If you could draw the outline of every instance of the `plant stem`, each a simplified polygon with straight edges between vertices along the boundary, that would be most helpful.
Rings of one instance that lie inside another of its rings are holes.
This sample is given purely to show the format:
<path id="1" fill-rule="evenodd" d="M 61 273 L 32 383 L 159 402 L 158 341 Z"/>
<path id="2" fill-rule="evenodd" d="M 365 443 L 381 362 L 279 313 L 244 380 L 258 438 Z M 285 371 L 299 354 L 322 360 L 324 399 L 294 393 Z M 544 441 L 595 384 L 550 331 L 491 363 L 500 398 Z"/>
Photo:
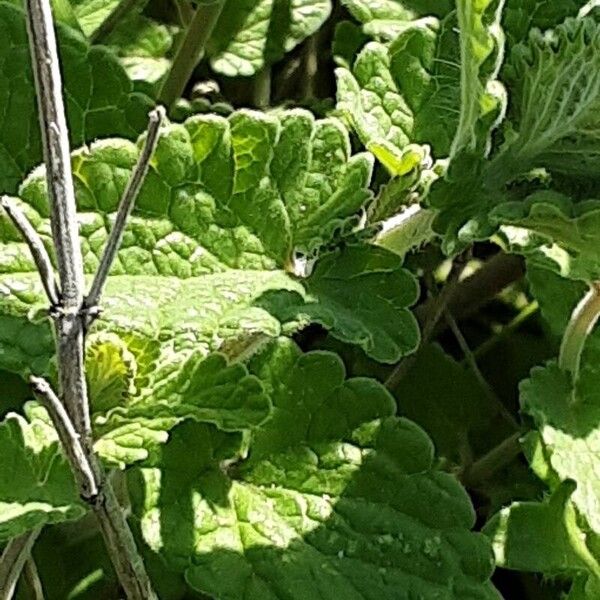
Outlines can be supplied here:
<path id="1" fill-rule="evenodd" d="M 517 421 L 494 391 L 483 375 L 469 346 L 465 338 L 452 315 L 446 309 L 445 316 L 450 328 L 460 347 L 465 360 L 471 371 L 476 378 L 482 390 L 491 404 L 493 404 L 500 415 L 515 429 L 519 429 L 519 425 Z"/>
<path id="2" fill-rule="evenodd" d="M 271 102 L 272 83 L 271 70 L 269 67 L 265 67 L 255 76 L 253 84 L 253 103 L 256 108 L 265 109 L 269 107 Z"/>
<path id="3" fill-rule="evenodd" d="M 4 550 L 0 559 L 0 600 L 9 600 L 13 597 L 16 585 L 22 570 L 41 531 L 42 530 L 38 528 L 10 540 Z"/>
<path id="4" fill-rule="evenodd" d="M 44 595 L 43 587 L 41 582 L 36 564 L 33 558 L 30 555 L 25 564 L 24 571 L 24 578 L 28 585 L 32 599 L 33 600 L 44 600 L 45 596 Z"/>
<path id="5" fill-rule="evenodd" d="M 129 180 L 119 204 L 115 221 L 104 249 L 103 254 L 89 293 L 86 298 L 85 303 L 87 309 L 97 308 L 111 267 L 121 244 L 126 224 L 149 168 L 151 158 L 157 146 L 159 138 L 160 126 L 165 115 L 164 109 L 160 107 L 151 112 L 149 116 L 149 124 L 145 142 L 135 167 Z"/>
<path id="6" fill-rule="evenodd" d="M 32 376 L 30 379 L 34 392 L 48 412 L 61 442 L 62 446 L 78 485 L 82 498 L 88 502 L 99 494 L 95 475 L 76 431 L 64 407 L 50 386 L 44 379 Z"/>
<path id="7" fill-rule="evenodd" d="M 483 266 L 470 276 L 458 283 L 448 304 L 448 309 L 456 320 L 460 320 L 466 318 L 475 313 L 504 289 L 511 284 L 523 277 L 525 271 L 523 258 L 516 255 L 498 253 L 486 262 Z M 415 309 L 415 314 L 420 323 L 425 323 L 430 319 L 430 315 L 436 310 L 436 298 L 432 298 Z M 439 334 L 447 325 L 440 322 L 433 335 Z"/>
<path id="8" fill-rule="evenodd" d="M 315 98 L 315 92 L 316 84 L 315 80 L 318 70 L 319 37 L 318 33 L 312 35 L 306 40 L 303 54 L 304 76 L 302 80 L 302 100 L 305 104 L 311 101 Z"/>
<path id="9" fill-rule="evenodd" d="M 169 108 L 180 98 L 196 66 L 202 57 L 204 50 L 224 7 L 225 0 L 217 0 L 210 4 L 200 4 L 196 10 L 176 54 L 171 68 L 161 87 L 158 97 L 159 102 Z"/>
<path id="10" fill-rule="evenodd" d="M 576 307 L 573 312 L 562 339 L 559 356 L 559 367 L 563 370 L 571 373 L 574 382 L 577 378 L 579 371 L 582 352 L 587 338 L 600 317 L 600 282 L 593 282 L 588 291 Z"/>
<path id="11" fill-rule="evenodd" d="M 62 84 L 51 10 L 48 0 L 26 0 L 28 30 L 37 95 L 40 126 L 42 135 L 51 214 L 51 225 L 61 287 L 61 302 L 55 321 L 59 374 L 64 402 L 78 432 L 85 437 L 91 438 L 87 393 L 83 368 L 83 329 L 77 314 L 82 303 L 84 282 L 82 257 L 78 237 L 75 197 L 72 176 L 69 142 L 62 92 Z"/>
<path id="12" fill-rule="evenodd" d="M 490 337 L 477 347 L 473 352 L 474 357 L 477 359 L 485 355 L 500 342 L 508 337 L 512 334 L 526 321 L 538 312 L 539 308 L 537 301 L 533 301 L 528 304 L 505 326 L 497 334 Z"/>
<path id="13" fill-rule="evenodd" d="M 100 25 L 90 36 L 90 42 L 93 44 L 98 44 L 106 40 L 106 39 L 122 21 L 126 15 L 135 9 L 141 9 L 144 7 L 148 0 L 122 0 Z"/>
<path id="14" fill-rule="evenodd" d="M 521 454 L 522 450 L 520 442 L 521 432 L 516 432 L 503 441 L 474 463 L 464 474 L 461 478 L 462 482 L 467 486 L 472 488 L 476 488 L 491 478 L 499 470 L 507 466 Z"/>
<path id="15" fill-rule="evenodd" d="M 71 167 L 68 134 L 62 94 L 62 86 L 54 28 L 49 0 L 26 0 L 27 20 L 44 153 L 51 212 L 51 223 L 61 288 L 60 304 L 52 315 L 54 319 L 60 387 L 65 408 L 62 427 L 72 426 L 75 436 L 61 435 L 61 442 L 72 445 L 81 439 L 81 453 L 86 460 L 90 473 L 86 478 L 90 487 L 92 479 L 98 493 L 87 499 L 95 513 L 100 525 L 109 554 L 126 595 L 131 600 L 152 600 L 156 598 L 123 512 L 116 499 L 110 483 L 104 479 L 102 468 L 93 450 L 87 390 L 84 367 L 84 351 L 86 311 L 83 305 L 84 278 Z M 65 454 L 72 461 L 76 452 L 72 446 Z M 83 486 L 83 476 L 77 480 Z"/>
<path id="16" fill-rule="evenodd" d="M 57 307 L 59 303 L 59 290 L 56 281 L 53 267 L 47 251 L 39 235 L 24 213 L 21 210 L 10 198 L 3 196 L 0 200 L 0 204 L 21 234 L 28 246 L 37 269 L 40 275 L 42 283 L 51 306 Z"/>

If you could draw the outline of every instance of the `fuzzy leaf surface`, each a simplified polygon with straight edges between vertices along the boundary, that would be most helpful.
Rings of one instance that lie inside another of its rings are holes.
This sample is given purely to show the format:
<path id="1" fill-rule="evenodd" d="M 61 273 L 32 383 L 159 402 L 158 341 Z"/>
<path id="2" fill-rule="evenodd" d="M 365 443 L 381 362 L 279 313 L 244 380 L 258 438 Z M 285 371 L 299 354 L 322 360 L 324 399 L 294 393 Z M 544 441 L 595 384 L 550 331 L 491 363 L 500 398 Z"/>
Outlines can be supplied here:
<path id="1" fill-rule="evenodd" d="M 534 29 L 526 41 L 514 48 L 504 70 L 504 79 L 512 91 L 508 123 L 509 131 L 506 144 L 491 166 L 488 178 L 490 182 L 501 184 L 534 167 L 546 167 L 552 171 L 576 177 L 596 175 L 600 164 L 599 124 L 600 82 L 597 65 L 600 42 L 600 26 L 592 16 L 581 19 L 570 19 L 544 34 Z"/>
<path id="2" fill-rule="evenodd" d="M 552 485 L 564 480 L 573 480 L 577 485 L 572 497 L 573 503 L 589 529 L 596 534 L 600 531 L 600 480 L 597 476 L 598 470 L 598 448 L 600 444 L 598 388 L 599 374 L 595 357 L 600 344 L 597 336 L 590 336 L 587 341 L 582 357 L 579 376 L 574 387 L 568 374 L 560 370 L 556 363 L 552 362 L 543 368 L 537 368 L 532 371 L 531 378 L 521 383 L 521 402 L 523 410 L 534 418 L 538 431 L 538 453 L 545 458 L 542 466 L 535 466 L 540 475 Z"/>
<path id="3" fill-rule="evenodd" d="M 500 234 L 508 249 L 528 256 L 531 263 L 554 271 L 563 277 L 590 282 L 600 277 L 599 229 L 600 225 L 600 202 L 596 200 L 574 202 L 569 198 L 554 191 L 540 191 L 521 201 L 517 201 L 500 204 L 490 213 L 490 221 L 500 228 Z"/>

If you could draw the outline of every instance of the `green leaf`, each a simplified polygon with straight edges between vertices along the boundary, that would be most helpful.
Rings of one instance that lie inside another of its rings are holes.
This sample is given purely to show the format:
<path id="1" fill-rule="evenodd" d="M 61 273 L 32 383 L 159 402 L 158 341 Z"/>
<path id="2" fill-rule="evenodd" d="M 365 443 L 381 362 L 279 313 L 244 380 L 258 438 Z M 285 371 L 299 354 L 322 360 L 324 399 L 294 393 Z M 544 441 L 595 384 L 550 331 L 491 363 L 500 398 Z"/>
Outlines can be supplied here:
<path id="1" fill-rule="evenodd" d="M 238 357 L 266 338 L 279 335 L 281 323 L 256 303 L 267 290 L 284 289 L 303 293 L 303 284 L 283 270 L 293 270 L 296 252 L 312 254 L 342 232 L 358 227 L 358 212 L 370 199 L 371 158 L 365 154 L 351 156 L 348 134 L 338 121 L 331 119 L 317 121 L 306 111 L 293 110 L 274 117 L 243 110 L 226 119 L 214 116 L 198 116 L 165 128 L 109 280 L 104 304 L 106 316 L 97 321 L 97 329 L 148 340 L 162 339 L 156 370 L 164 377 L 184 363 L 192 351 L 204 353 L 219 349 Z M 33 369 L 48 373 L 52 346 L 49 323 L 43 318 L 44 298 L 27 248 L 5 216 L 0 216 L 0 316 L 7 324 L 0 335 L 2 368 L 25 373 Z M 85 271 L 94 272 L 120 198 L 138 154 L 138 147 L 124 140 L 106 140 L 74 153 L 73 159 Z M 35 172 L 20 189 L 25 209 L 51 252 L 45 177 L 42 169 Z"/>
<path id="2" fill-rule="evenodd" d="M 171 66 L 171 58 L 175 45 L 175 35 L 178 29 L 172 25 L 168 26 L 137 12 L 133 12 L 120 21 L 104 42 L 108 46 L 119 56 L 121 63 L 131 80 L 150 95 L 154 96 L 159 83 L 169 70 Z"/>
<path id="3" fill-rule="evenodd" d="M 155 468 L 140 469 L 139 486 L 134 486 L 133 503 L 146 542 L 173 567 L 184 571 L 190 587 L 224 600 L 243 598 L 301 600 L 309 598 L 360 600 L 397 597 L 398 589 L 422 598 L 442 593 L 449 598 L 498 598 L 488 580 L 492 567 L 490 549 L 482 536 L 470 532 L 475 517 L 467 497 L 454 478 L 432 468 L 432 446 L 426 435 L 409 421 L 392 417 L 394 401 L 380 384 L 367 379 L 346 379 L 342 362 L 333 354 L 320 352 L 303 355 L 288 341 L 255 360 L 252 367 L 272 390 L 275 414 L 249 445 L 248 458 L 233 464 L 226 457 L 235 457 L 235 441 L 192 423 L 176 429 Z M 184 455 L 187 462 L 194 447 L 194 469 L 181 469 Z M 178 536 L 166 535 L 177 529 Z"/>
<path id="4" fill-rule="evenodd" d="M 545 367 L 533 369 L 530 379 L 521 383 L 521 402 L 523 410 L 533 418 L 539 432 L 537 453 L 544 457 L 547 471 L 542 473 L 543 465 L 537 467 L 539 474 L 553 486 L 560 481 L 573 480 L 578 485 L 572 496 L 572 500 L 586 528 L 597 534 L 600 530 L 600 512 L 597 507 L 600 494 L 600 479 L 595 475 L 598 471 L 598 448 L 600 444 L 598 389 L 599 378 L 597 361 L 600 339 L 596 336 L 590 336 L 587 341 L 582 357 L 579 376 L 574 386 L 568 373 L 561 371 L 554 361 Z"/>
<path id="5" fill-rule="evenodd" d="M 260 305 L 264 307 L 281 322 L 289 324 L 295 329 L 304 323 L 319 323 L 331 331 L 332 335 L 341 341 L 359 346 L 371 357 L 380 362 L 395 363 L 399 357 L 413 352 L 418 346 L 420 339 L 419 329 L 415 318 L 407 308 L 418 300 L 419 289 L 413 276 L 401 268 L 401 259 L 385 249 L 372 246 L 349 246 L 342 250 L 325 256 L 317 262 L 313 274 L 305 281 L 306 293 L 302 294 L 292 291 L 270 292 L 260 300 Z"/>
<path id="6" fill-rule="evenodd" d="M 500 227 L 501 240 L 509 250 L 527 255 L 531 263 L 550 269 L 567 278 L 590 281 L 600 278 L 600 238 L 598 233 L 600 225 L 600 201 L 591 200 L 574 203 L 567 197 L 554 191 L 541 191 L 533 194 L 523 201 L 510 202 L 499 205 L 490 213 L 490 222 Z"/>
<path id="7" fill-rule="evenodd" d="M 503 2 L 496 0 L 482 0 L 475 2 L 471 0 L 457 0 L 457 16 L 460 33 L 461 85 L 460 118 L 452 146 L 452 155 L 462 152 L 473 153 L 482 143 L 485 149 L 488 145 L 488 133 L 503 112 L 504 91 L 496 80 L 503 55 L 503 39 L 499 24 Z M 479 124 L 482 120 L 486 121 L 482 134 Z"/>
<path id="8" fill-rule="evenodd" d="M 538 303 L 543 317 L 553 332 L 559 337 L 563 334 L 574 310 L 584 296 L 588 289 L 588 285 L 582 282 L 566 279 L 548 269 L 537 267 L 528 261 L 526 273 L 530 292 Z"/>
<path id="9" fill-rule="evenodd" d="M 150 102 L 147 97 L 133 92 L 133 85 L 112 54 L 103 47 L 90 47 L 80 34 L 59 24 L 57 26 L 71 143 L 77 146 L 99 137 L 114 135 L 134 138 L 145 129 Z M 0 63 L 4 65 L 0 77 L 0 148 L 0 193 L 15 193 L 18 184 L 34 165 L 43 159 L 35 95 L 28 48 L 24 14 L 20 9 L 6 2 L 0 2 L 0 40 Z"/>
<path id="10" fill-rule="evenodd" d="M 397 399 L 400 414 L 416 422 L 431 436 L 439 456 L 444 458 L 452 464 L 461 464 L 465 451 L 473 452 L 479 440 L 485 438 L 494 416 L 489 407 L 489 401 L 475 375 L 453 359 L 438 345 L 427 345 L 420 350 L 410 371 L 392 391 Z M 489 448 L 482 448 L 483 452 Z"/>
<path id="11" fill-rule="evenodd" d="M 503 509 L 486 524 L 484 531 L 491 539 L 498 566 L 521 571 L 540 572 L 550 576 L 563 575 L 588 574 L 595 561 L 585 543 L 585 534 L 580 529 L 577 522 L 577 516 L 570 499 L 575 487 L 571 482 L 565 482 L 545 502 L 517 502 Z M 595 570 L 600 573 L 600 568 L 596 562 Z"/>
<path id="12" fill-rule="evenodd" d="M 103 412 L 126 403 L 131 395 L 137 393 L 133 384 L 137 369 L 136 358 L 127 345 L 119 336 L 108 333 L 101 333 L 87 337 L 86 346 L 85 369 L 92 412 Z"/>
<path id="13" fill-rule="evenodd" d="M 206 358 L 196 353 L 183 365 L 176 376 L 163 380 L 159 377 L 148 382 L 148 387 L 140 391 L 138 397 L 130 399 L 127 405 L 117 406 L 103 413 L 96 412 L 93 419 L 96 441 L 95 448 L 105 461 L 116 464 L 122 468 L 128 464 L 146 460 L 157 451 L 157 446 L 168 440 L 167 432 L 181 422 L 191 419 L 200 423 L 210 423 L 225 431 L 241 431 L 261 425 L 270 414 L 271 403 L 259 379 L 250 375 L 242 364 L 229 365 L 223 355 L 214 354 Z"/>
<path id="14" fill-rule="evenodd" d="M 535 28 L 544 31 L 562 23 L 568 17 L 575 17 L 581 8 L 588 4 L 588 0 L 563 0 L 559 2 L 552 0 L 507 0 L 503 12 L 503 27 L 510 47 L 517 43 L 525 41 L 530 31 Z"/>
<path id="15" fill-rule="evenodd" d="M 357 25 L 350 21 L 341 21 L 336 24 L 332 45 L 332 52 L 337 65 L 343 66 L 349 69 L 354 61 L 355 56 L 368 39 L 368 38 Z"/>
<path id="16" fill-rule="evenodd" d="M 457 126 L 460 101 L 459 73 L 455 64 L 458 52 L 458 37 L 455 32 L 456 21 L 453 16 L 440 23 L 436 19 L 428 18 L 413 22 L 388 46 L 375 42 L 368 43 L 357 57 L 351 72 L 343 68 L 336 70 L 338 85 L 338 107 L 357 132 L 363 143 L 395 174 L 406 172 L 411 168 L 398 169 L 393 163 L 403 164 L 407 152 L 419 152 L 424 159 L 423 150 L 410 144 L 429 144 L 436 158 L 447 156 Z M 395 160 L 385 159 L 389 153 Z"/>
<path id="17" fill-rule="evenodd" d="M 213 70 L 230 77 L 252 75 L 275 62 L 309 36 L 316 32 L 329 16 L 332 8 L 331 0 L 296 0 L 282 3 L 275 0 L 226 0 L 226 4 L 213 32 L 207 48 Z"/>
<path id="18" fill-rule="evenodd" d="M 2 458 L 2 469 L 0 469 L 0 541 L 6 540 L 43 525 L 78 519 L 85 514 L 86 510 L 80 501 L 74 481 L 66 461 L 62 456 L 56 435 L 44 410 L 31 404 L 26 410 L 27 418 L 14 413 L 8 414 L 0 424 L 0 451 Z"/>
<path id="19" fill-rule="evenodd" d="M 598 124 L 600 89 L 597 48 L 600 38 L 600 25 L 591 17 L 580 19 L 567 19 L 564 23 L 544 34 L 537 30 L 532 31 L 527 41 L 515 47 L 504 71 L 504 77 L 511 90 L 511 107 L 505 145 L 490 167 L 488 178 L 492 184 L 502 184 L 535 167 L 544 167 L 552 171 L 577 177 L 597 175 L 600 164 L 600 145 L 598 141 Z"/>
<path id="20" fill-rule="evenodd" d="M 123 0 L 70 0 L 75 14 L 80 25 L 85 35 L 89 36 L 99 27 L 121 2 Z"/>
<path id="21" fill-rule="evenodd" d="M 355 18 L 363 24 L 363 29 L 366 34 L 382 41 L 393 41 L 398 34 L 402 33 L 408 24 L 419 17 L 427 16 L 444 17 L 452 10 L 454 3 L 450 0 L 341 0 L 343 4 Z"/>

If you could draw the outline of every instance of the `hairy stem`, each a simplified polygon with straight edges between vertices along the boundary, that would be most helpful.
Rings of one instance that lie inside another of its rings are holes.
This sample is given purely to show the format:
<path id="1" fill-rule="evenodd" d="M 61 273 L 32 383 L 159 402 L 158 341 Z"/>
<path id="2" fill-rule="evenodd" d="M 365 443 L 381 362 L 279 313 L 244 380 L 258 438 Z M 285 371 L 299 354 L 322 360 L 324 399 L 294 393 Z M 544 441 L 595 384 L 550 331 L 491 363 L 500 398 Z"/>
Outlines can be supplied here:
<path id="1" fill-rule="evenodd" d="M 594 282 L 574 310 L 563 336 L 559 356 L 559 365 L 561 369 L 571 373 L 574 382 L 578 378 L 581 357 L 586 340 L 600 317 L 600 282 Z"/>
<path id="2" fill-rule="evenodd" d="M 164 81 L 158 96 L 159 102 L 170 108 L 181 96 L 196 66 L 201 59 L 208 41 L 220 16 L 226 0 L 216 0 L 209 4 L 200 4 L 196 10 L 179 47 L 168 75 Z"/>
<path id="3" fill-rule="evenodd" d="M 28 532 L 9 541 L 0 558 L 0 600 L 9 600 L 13 597 L 16 585 L 22 570 L 41 531 L 39 528 Z"/>
<path id="4" fill-rule="evenodd" d="M 44 379 L 32 376 L 30 380 L 34 392 L 48 412 L 58 435 L 66 456 L 69 462 L 79 488 L 80 494 L 86 501 L 97 496 L 99 492 L 95 475 L 76 431 L 64 407 L 48 383 Z"/>
<path id="5" fill-rule="evenodd" d="M 62 91 L 62 84 L 50 3 L 42 0 L 26 0 L 27 20 L 42 137 L 51 214 L 51 225 L 61 287 L 61 303 L 55 319 L 59 373 L 62 395 L 68 411 L 78 431 L 86 437 L 91 436 L 87 395 L 83 366 L 83 329 L 77 314 L 82 304 L 84 282 L 82 257 L 78 236 L 75 195 L 73 185 L 68 135 Z"/>

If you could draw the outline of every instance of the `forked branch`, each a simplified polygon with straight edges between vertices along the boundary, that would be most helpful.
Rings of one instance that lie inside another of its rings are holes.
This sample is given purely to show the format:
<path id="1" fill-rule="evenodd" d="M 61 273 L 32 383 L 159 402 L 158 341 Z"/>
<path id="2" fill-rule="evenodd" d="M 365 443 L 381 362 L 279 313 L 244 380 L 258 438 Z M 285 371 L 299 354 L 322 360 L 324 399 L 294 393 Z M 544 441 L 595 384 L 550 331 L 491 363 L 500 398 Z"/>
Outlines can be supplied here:
<path id="1" fill-rule="evenodd" d="M 60 295 L 49 281 L 49 260 L 42 250 L 32 226 L 13 211 L 12 218 L 27 240 L 50 297 L 56 295 L 58 302 L 52 302 L 61 400 L 44 380 L 36 379 L 32 381 L 38 395 L 49 411 L 74 474 L 82 496 L 96 514 L 110 556 L 126 596 L 131 600 L 152 600 L 156 597 L 123 512 L 109 481 L 105 480 L 102 468 L 93 448 L 90 416 L 84 365 L 84 343 L 88 312 L 83 302 L 84 288 L 83 264 L 79 237 L 67 125 L 62 94 L 62 86 L 50 0 L 25 0 L 28 30 L 45 160 L 53 240 L 60 283 Z M 98 291 L 102 289 L 108 270 L 120 243 L 125 222 L 147 169 L 148 162 L 155 147 L 162 113 L 160 109 L 151 118 L 150 140 L 129 186 L 106 251 L 105 271 L 98 274 Z M 7 570 L 15 582 L 35 541 L 30 535 L 21 545 L 19 553 L 3 558 L 0 570 Z"/>

